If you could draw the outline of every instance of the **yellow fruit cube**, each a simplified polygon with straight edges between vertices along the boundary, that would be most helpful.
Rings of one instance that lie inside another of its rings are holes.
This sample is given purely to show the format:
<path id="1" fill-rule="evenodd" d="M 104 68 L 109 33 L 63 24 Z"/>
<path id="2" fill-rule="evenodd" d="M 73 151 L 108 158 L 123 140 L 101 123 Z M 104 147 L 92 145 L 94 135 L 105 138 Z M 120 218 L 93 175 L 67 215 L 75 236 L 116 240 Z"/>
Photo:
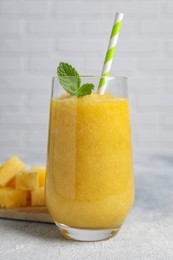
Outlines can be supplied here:
<path id="1" fill-rule="evenodd" d="M 14 188 L 0 188 L 0 207 L 5 208 L 13 208 L 22 206 L 26 206 L 27 204 L 27 195 L 26 191 L 21 191 L 13 189 Z"/>
<path id="2" fill-rule="evenodd" d="M 39 176 L 39 186 L 41 187 L 45 186 L 45 182 L 46 168 L 41 166 L 33 166 L 32 165 L 31 170 L 36 171 L 38 172 Z"/>
<path id="3" fill-rule="evenodd" d="M 38 188 L 38 173 L 34 171 L 28 170 L 24 170 L 26 171 L 21 172 L 16 175 L 16 189 L 21 190 L 32 190 Z"/>
<path id="4" fill-rule="evenodd" d="M 16 177 L 13 178 L 13 179 L 9 181 L 6 185 L 6 187 L 10 187 L 15 188 L 16 182 Z"/>
<path id="5" fill-rule="evenodd" d="M 11 180 L 16 176 L 16 174 L 24 169 L 25 165 L 17 156 L 13 156 L 7 161 L 3 164 L 1 165 L 0 170 L 0 186 L 4 186 Z"/>
<path id="6" fill-rule="evenodd" d="M 45 191 L 44 187 L 39 187 L 38 189 L 31 191 L 31 206 L 41 206 L 45 205 L 45 200 L 44 191 Z"/>

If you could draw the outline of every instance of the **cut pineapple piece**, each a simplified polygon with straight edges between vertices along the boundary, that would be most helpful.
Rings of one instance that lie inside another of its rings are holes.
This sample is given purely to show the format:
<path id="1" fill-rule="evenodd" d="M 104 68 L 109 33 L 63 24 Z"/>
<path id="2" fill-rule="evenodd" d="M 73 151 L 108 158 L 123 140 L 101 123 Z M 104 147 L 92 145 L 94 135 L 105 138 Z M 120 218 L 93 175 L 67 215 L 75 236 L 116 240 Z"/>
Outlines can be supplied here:
<path id="1" fill-rule="evenodd" d="M 22 191 L 16 190 L 12 188 L 0 188 L 0 207 L 5 208 L 13 208 L 22 206 L 26 206 L 27 204 L 27 195 L 26 191 Z"/>
<path id="2" fill-rule="evenodd" d="M 39 187 L 38 189 L 31 191 L 31 206 L 41 206 L 45 205 L 44 189 L 44 187 Z"/>
<path id="3" fill-rule="evenodd" d="M 15 177 L 7 183 L 6 186 L 9 187 L 15 188 L 16 181 L 16 177 Z"/>
<path id="4" fill-rule="evenodd" d="M 38 173 L 34 171 L 28 170 L 24 170 L 26 171 L 21 172 L 16 175 L 16 189 L 21 190 L 33 190 L 37 188 L 38 188 L 39 185 L 38 180 Z"/>
<path id="5" fill-rule="evenodd" d="M 39 176 L 39 186 L 41 187 L 45 186 L 45 180 L 46 168 L 41 166 L 33 166 L 32 165 L 31 170 L 36 171 L 38 172 Z"/>
<path id="6" fill-rule="evenodd" d="M 0 186 L 4 186 L 11 180 L 16 176 L 16 174 L 24 169 L 25 165 L 17 156 L 14 156 L 12 157 L 2 165 L 1 164 L 0 171 Z"/>

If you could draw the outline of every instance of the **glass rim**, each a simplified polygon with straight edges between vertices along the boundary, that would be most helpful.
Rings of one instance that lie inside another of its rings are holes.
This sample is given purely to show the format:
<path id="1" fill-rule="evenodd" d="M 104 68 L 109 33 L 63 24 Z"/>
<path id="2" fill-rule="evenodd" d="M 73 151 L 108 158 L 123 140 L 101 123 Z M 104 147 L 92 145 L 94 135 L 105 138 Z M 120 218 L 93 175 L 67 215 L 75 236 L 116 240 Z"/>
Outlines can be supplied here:
<path id="1" fill-rule="evenodd" d="M 82 78 L 90 78 L 95 79 L 104 78 L 108 80 L 113 80 L 113 79 L 117 80 L 115 79 L 120 80 L 126 80 L 129 78 L 126 76 L 106 76 L 92 75 L 78 75 Z M 58 79 L 58 76 L 53 76 L 53 79 Z M 65 76 L 60 76 L 60 78 L 67 77 Z M 77 76 L 67 76 L 69 77 L 73 77 L 73 78 Z"/>

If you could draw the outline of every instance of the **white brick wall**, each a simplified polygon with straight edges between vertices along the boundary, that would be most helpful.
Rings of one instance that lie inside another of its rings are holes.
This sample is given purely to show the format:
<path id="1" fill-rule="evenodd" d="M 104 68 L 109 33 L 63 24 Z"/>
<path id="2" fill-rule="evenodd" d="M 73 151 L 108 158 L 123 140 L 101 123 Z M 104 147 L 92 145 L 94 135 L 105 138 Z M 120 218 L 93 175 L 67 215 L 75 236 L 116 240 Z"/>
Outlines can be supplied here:
<path id="1" fill-rule="evenodd" d="M 33 160 L 37 162 L 44 162 L 46 157 L 46 150 L 51 78 L 55 74 L 58 61 L 63 60 L 73 64 L 81 74 L 100 74 L 115 12 L 120 11 L 125 13 L 123 24 L 115 58 L 112 68 L 112 75 L 119 74 L 129 76 L 129 93 L 131 105 L 131 114 L 134 154 L 135 157 L 144 153 L 173 153 L 173 2 L 169 0 L 75 0 L 29 0 L 0 0 L 0 162 L 15 153 L 19 155 L 29 163 Z"/>

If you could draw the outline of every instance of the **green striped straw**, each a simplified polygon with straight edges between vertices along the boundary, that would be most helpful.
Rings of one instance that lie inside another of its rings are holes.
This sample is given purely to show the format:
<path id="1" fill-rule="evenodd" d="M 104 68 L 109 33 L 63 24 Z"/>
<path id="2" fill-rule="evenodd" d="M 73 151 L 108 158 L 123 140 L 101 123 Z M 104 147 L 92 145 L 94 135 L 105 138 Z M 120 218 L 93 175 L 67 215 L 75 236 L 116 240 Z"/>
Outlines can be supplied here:
<path id="1" fill-rule="evenodd" d="M 102 71 L 102 73 L 101 75 L 103 76 L 100 80 L 98 88 L 98 94 L 103 95 L 105 92 L 107 83 L 106 78 L 108 76 L 109 76 L 110 71 L 114 55 L 116 48 L 117 43 L 119 35 L 119 34 L 121 27 L 124 14 L 122 13 L 116 13 L 114 24 L 112 30 L 108 47 Z"/>

